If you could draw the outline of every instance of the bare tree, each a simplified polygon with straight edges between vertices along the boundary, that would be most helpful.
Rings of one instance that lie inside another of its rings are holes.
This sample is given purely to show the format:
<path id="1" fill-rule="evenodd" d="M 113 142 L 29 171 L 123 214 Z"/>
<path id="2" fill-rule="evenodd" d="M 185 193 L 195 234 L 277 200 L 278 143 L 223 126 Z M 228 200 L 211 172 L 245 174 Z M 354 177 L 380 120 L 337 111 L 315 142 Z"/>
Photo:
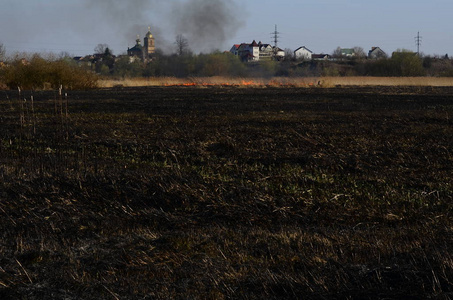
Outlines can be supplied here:
<path id="1" fill-rule="evenodd" d="M 98 44 L 94 49 L 94 53 L 97 54 L 105 54 L 107 48 L 108 50 L 109 48 L 110 47 L 106 44 Z"/>
<path id="2" fill-rule="evenodd" d="M 72 57 L 70 53 L 66 51 L 62 51 L 58 54 L 58 58 L 61 59 L 70 59 Z"/>
<path id="3" fill-rule="evenodd" d="M 3 61 L 5 59 L 6 51 L 5 47 L 4 47 L 3 43 L 0 43 L 0 61 Z"/>
<path id="4" fill-rule="evenodd" d="M 341 47 L 337 47 L 332 53 L 332 57 L 336 58 L 340 58 L 342 55 Z"/>
<path id="5" fill-rule="evenodd" d="M 188 40 L 181 34 L 178 34 L 176 37 L 175 43 L 177 55 L 181 56 L 189 53 L 190 52 Z"/>
<path id="6" fill-rule="evenodd" d="M 295 56 L 293 50 L 288 48 L 285 48 L 284 53 L 285 51 L 285 60 L 286 60 L 290 61 L 295 60 Z"/>
<path id="7" fill-rule="evenodd" d="M 353 47 L 354 55 L 357 58 L 365 58 L 366 56 L 366 54 L 363 48 L 358 46 L 354 46 L 356 47 Z"/>

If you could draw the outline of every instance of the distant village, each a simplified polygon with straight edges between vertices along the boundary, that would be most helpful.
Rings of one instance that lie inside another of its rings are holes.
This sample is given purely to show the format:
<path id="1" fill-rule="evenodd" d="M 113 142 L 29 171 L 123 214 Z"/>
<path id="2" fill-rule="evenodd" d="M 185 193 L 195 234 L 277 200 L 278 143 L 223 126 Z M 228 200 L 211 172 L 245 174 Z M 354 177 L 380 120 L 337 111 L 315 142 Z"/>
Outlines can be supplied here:
<path id="1" fill-rule="evenodd" d="M 58 56 L 43 57 L 39 55 L 18 56 L 14 61 L 1 61 L 3 56 L 0 48 L 0 89 L 6 86 L 13 89 L 19 81 L 25 87 L 32 88 L 46 86 L 58 87 L 64 79 L 54 76 L 61 73 L 60 67 L 73 68 L 64 75 L 80 74 L 72 78 L 72 85 L 81 87 L 94 86 L 95 77 L 130 78 L 173 77 L 178 78 L 219 76 L 240 78 L 253 77 L 271 77 L 366 76 L 389 77 L 415 77 L 419 76 L 440 77 L 453 77 L 453 61 L 447 56 L 426 56 L 409 50 L 398 50 L 388 55 L 380 47 L 372 47 L 367 53 L 362 47 L 346 48 L 337 47 L 329 54 L 312 52 L 307 46 L 300 46 L 295 50 L 278 48 L 276 38 L 273 45 L 254 40 L 250 43 L 233 44 L 228 51 L 214 51 L 204 54 L 192 55 L 188 41 L 181 35 L 177 36 L 174 44 L 175 48 L 173 54 L 166 55 L 156 49 L 156 41 L 149 27 L 143 39 L 137 36 L 134 47 L 125 47 L 122 55 L 114 55 L 107 44 L 98 44 L 91 55 L 72 57 L 64 53 Z M 36 76 L 23 77 L 23 72 L 41 72 Z M 65 62 L 64 66 L 59 62 Z"/>
<path id="2" fill-rule="evenodd" d="M 243 62 L 249 62 L 267 60 L 283 60 L 287 54 L 283 49 L 267 44 L 263 44 L 261 41 L 257 43 L 255 40 L 249 44 L 245 43 L 233 45 L 229 52 L 239 57 Z M 328 60 L 332 59 L 332 56 L 328 54 L 317 54 L 306 47 L 303 46 L 296 49 L 293 53 L 293 58 L 297 60 Z M 386 57 L 386 53 L 378 47 L 372 47 L 368 54 L 368 58 L 374 59 Z M 352 58 L 356 56 L 355 49 L 349 48 L 339 48 L 339 56 L 347 58 Z"/>
<path id="3" fill-rule="evenodd" d="M 224 52 L 230 53 L 236 56 L 243 62 L 256 62 L 270 60 L 280 61 L 288 58 L 288 52 L 278 47 L 253 40 L 251 43 L 234 44 L 229 51 Z M 146 33 L 142 44 L 140 39 L 137 35 L 136 43 L 134 47 L 127 49 L 127 55 L 114 56 L 116 60 L 127 57 L 130 63 L 138 60 L 144 62 L 151 62 L 156 51 L 155 39 L 149 27 Z M 311 60 L 320 61 L 335 60 L 338 58 L 328 54 L 320 53 L 315 53 L 305 46 L 302 46 L 293 51 L 291 59 L 308 61 Z M 91 55 L 74 57 L 74 60 L 80 63 L 90 64 L 103 59 L 104 53 L 97 53 Z M 337 55 L 344 58 L 354 58 L 357 54 L 355 48 L 337 48 Z M 368 53 L 367 58 L 372 59 L 387 57 L 386 53 L 378 47 L 373 47 Z"/>

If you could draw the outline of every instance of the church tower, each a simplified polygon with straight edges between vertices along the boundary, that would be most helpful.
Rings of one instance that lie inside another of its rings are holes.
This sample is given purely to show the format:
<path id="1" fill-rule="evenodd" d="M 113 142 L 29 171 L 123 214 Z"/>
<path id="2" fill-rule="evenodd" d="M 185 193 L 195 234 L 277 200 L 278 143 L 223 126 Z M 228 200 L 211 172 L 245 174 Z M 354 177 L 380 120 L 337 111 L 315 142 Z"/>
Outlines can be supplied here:
<path id="1" fill-rule="evenodd" d="M 144 39 L 144 51 L 145 57 L 149 57 L 152 56 L 155 52 L 155 40 L 150 30 L 150 27 L 148 27 L 148 31 Z"/>

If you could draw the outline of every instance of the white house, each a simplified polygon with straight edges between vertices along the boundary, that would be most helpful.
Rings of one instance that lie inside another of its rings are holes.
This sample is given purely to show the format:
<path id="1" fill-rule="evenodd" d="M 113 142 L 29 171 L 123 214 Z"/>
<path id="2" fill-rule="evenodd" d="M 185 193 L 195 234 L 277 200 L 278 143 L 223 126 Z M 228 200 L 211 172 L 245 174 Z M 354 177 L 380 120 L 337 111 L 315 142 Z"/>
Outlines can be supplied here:
<path id="1" fill-rule="evenodd" d="M 273 48 L 270 44 L 262 44 L 261 41 L 258 43 L 259 49 L 259 54 L 260 60 L 270 60 L 274 57 L 274 53 Z"/>
<path id="2" fill-rule="evenodd" d="M 250 44 L 245 43 L 239 44 L 234 44 L 230 50 L 231 53 L 239 57 L 242 61 L 251 62 L 255 61 L 277 59 L 282 59 L 285 55 L 285 51 L 279 48 L 276 48 L 269 44 L 264 44 L 260 42 L 257 44 L 255 40 Z"/>
<path id="3" fill-rule="evenodd" d="M 276 49 L 274 46 L 275 58 L 278 60 L 280 60 L 286 57 L 284 56 L 286 55 L 284 50 L 280 48 L 277 47 Z"/>
<path id="4" fill-rule="evenodd" d="M 312 58 L 313 52 L 304 46 L 303 46 L 301 47 L 300 47 L 294 51 L 294 57 L 298 60 L 311 60 Z"/>

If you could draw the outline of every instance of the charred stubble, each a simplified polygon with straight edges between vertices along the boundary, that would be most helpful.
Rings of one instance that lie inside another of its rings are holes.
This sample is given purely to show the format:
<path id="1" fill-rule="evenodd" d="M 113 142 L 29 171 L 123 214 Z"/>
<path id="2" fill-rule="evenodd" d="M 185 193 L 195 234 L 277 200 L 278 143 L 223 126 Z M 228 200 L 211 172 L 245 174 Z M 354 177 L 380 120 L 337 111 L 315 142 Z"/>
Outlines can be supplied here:
<path id="1" fill-rule="evenodd" d="M 15 103 L 16 94 L 1 95 L 0 196 L 0 295 L 2 299 L 33 299 L 50 298 L 87 299 L 186 298 L 203 299 L 352 298 L 371 299 L 407 297 L 416 299 L 433 298 L 447 299 L 452 296 L 453 267 L 452 248 L 452 166 L 453 160 L 452 89 L 440 88 L 423 91 L 406 88 L 283 89 L 209 88 L 131 88 L 68 93 L 68 114 L 60 114 L 52 92 L 33 93 L 33 116 L 28 103 Z M 30 98 L 24 91 L 21 97 Z"/>

